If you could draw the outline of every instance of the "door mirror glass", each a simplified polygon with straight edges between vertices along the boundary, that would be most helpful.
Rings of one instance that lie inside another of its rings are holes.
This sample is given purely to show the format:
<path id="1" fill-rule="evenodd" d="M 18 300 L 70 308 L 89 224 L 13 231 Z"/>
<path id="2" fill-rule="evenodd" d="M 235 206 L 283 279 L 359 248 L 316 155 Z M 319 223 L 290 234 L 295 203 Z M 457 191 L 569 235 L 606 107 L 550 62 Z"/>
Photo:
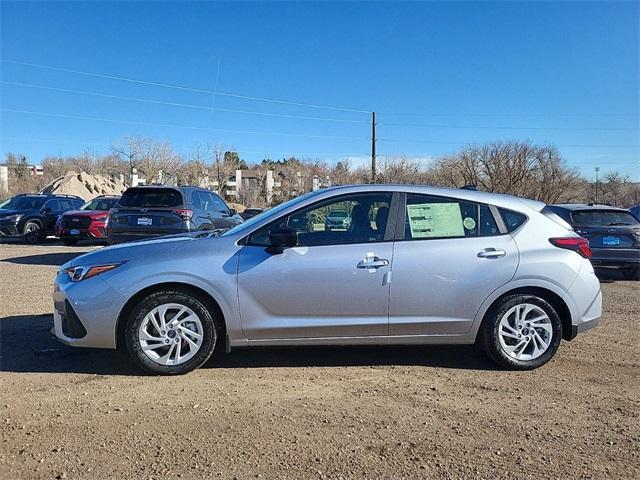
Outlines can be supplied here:
<path id="1" fill-rule="evenodd" d="M 270 253 L 281 253 L 284 249 L 294 247 L 298 244 L 297 232 L 293 229 L 289 228 L 279 228 L 281 229 L 274 230 L 269 233 L 269 239 L 271 244 L 270 249 Z"/>

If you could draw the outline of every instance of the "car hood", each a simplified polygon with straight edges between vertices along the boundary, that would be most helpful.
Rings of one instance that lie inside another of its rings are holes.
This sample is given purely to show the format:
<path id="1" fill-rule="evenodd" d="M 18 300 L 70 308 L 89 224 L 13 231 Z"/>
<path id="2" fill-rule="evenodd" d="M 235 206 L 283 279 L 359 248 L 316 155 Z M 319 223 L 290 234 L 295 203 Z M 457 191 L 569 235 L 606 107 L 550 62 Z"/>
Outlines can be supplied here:
<path id="1" fill-rule="evenodd" d="M 157 257 L 159 259 L 173 251 L 183 246 L 197 238 L 197 234 L 186 234 L 184 235 L 172 235 L 148 240 L 131 242 L 100 248 L 86 254 L 79 256 L 64 264 L 61 268 L 64 269 L 80 265 L 98 265 L 130 261 L 134 261 L 151 256 Z"/>
<path id="2" fill-rule="evenodd" d="M 32 212 L 34 210 L 16 210 L 4 209 L 0 209 L 0 218 L 2 218 L 15 215 L 17 214 L 22 215 Z"/>

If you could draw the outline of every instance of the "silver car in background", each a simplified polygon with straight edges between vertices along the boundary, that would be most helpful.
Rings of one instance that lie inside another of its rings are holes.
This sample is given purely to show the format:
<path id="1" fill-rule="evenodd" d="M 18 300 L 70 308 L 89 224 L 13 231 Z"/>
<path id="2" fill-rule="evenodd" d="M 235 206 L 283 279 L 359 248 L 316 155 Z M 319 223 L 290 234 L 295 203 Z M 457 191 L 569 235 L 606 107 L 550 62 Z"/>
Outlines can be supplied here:
<path id="1" fill-rule="evenodd" d="M 568 340 L 599 323 L 603 296 L 589 259 L 589 244 L 542 203 L 505 195 L 410 185 L 363 185 L 331 188 L 313 192 L 282 204 L 227 231 L 186 234 L 104 248 L 76 258 L 59 269 L 54 288 L 54 332 L 63 343 L 79 347 L 126 348 L 136 365 L 156 374 L 182 374 L 205 364 L 216 347 L 228 350 L 239 347 L 297 345 L 477 344 L 496 364 L 513 369 L 534 369 L 552 359 L 563 339 Z M 351 220 L 347 229 L 326 230 L 325 221 L 332 211 L 347 211 Z"/>

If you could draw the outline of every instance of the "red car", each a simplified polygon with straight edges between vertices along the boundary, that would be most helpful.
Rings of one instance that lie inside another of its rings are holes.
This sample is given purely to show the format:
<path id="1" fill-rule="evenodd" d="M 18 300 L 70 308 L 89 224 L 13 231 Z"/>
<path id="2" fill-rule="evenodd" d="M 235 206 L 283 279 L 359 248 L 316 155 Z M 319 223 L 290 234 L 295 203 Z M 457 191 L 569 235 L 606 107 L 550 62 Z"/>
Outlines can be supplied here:
<path id="1" fill-rule="evenodd" d="M 106 230 L 108 217 L 108 211 L 113 208 L 120 198 L 119 196 L 98 196 L 83 205 L 80 209 L 66 212 L 58 217 L 55 227 L 55 235 L 60 238 L 65 245 L 76 245 L 80 239 L 99 240 L 107 240 Z"/>

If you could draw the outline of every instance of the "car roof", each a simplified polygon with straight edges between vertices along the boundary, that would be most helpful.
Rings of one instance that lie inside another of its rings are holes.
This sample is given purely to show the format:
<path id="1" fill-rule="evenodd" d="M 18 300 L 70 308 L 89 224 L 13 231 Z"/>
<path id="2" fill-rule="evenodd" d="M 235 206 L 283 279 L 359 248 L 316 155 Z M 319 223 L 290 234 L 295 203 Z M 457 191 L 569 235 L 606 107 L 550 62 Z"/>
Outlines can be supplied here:
<path id="1" fill-rule="evenodd" d="M 509 209 L 520 209 L 524 206 L 540 212 L 546 204 L 539 201 L 506 194 L 486 192 L 467 189 L 410 184 L 361 184 L 357 185 L 350 185 L 331 187 L 317 191 L 318 193 L 322 192 L 349 193 L 391 191 L 450 197 L 467 201 L 479 203 L 489 204 Z"/>
<path id="2" fill-rule="evenodd" d="M 628 210 L 621 208 L 603 204 L 554 204 L 553 207 L 557 207 L 565 209 L 571 211 L 580 211 L 601 210 L 605 210 L 620 211 L 627 212 Z"/>

